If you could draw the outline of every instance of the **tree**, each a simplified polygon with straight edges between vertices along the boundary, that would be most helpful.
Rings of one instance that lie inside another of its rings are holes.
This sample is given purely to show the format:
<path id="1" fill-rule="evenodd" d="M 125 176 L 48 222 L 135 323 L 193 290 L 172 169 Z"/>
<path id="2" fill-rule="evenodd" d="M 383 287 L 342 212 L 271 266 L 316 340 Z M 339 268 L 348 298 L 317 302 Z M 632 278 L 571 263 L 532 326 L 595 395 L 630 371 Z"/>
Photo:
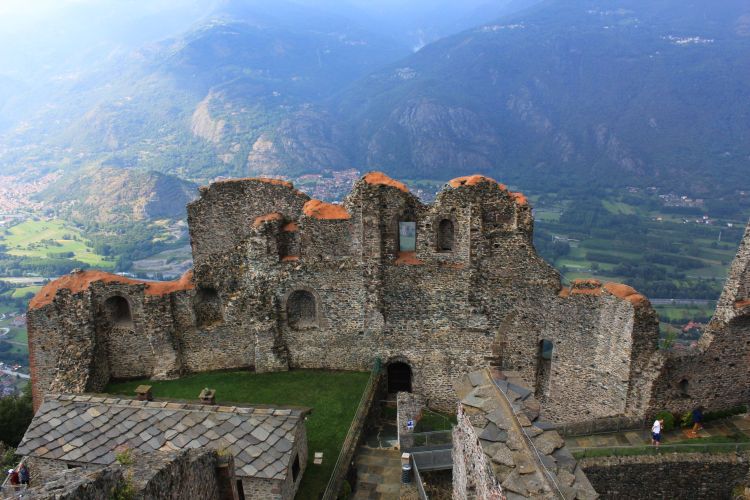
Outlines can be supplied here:
<path id="1" fill-rule="evenodd" d="M 21 440 L 33 417 L 32 398 L 28 387 L 23 396 L 13 396 L 0 399 L 0 427 L 0 442 L 12 447 L 17 447 Z"/>

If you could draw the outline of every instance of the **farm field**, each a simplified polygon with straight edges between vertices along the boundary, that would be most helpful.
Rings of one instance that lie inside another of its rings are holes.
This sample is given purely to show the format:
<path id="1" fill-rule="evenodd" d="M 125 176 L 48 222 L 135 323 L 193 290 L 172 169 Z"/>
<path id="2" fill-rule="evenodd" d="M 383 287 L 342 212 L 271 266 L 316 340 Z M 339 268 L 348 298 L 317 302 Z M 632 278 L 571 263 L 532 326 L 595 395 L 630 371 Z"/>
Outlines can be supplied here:
<path id="1" fill-rule="evenodd" d="M 7 229 L 4 233 L 0 233 L 0 244 L 6 247 L 6 253 L 15 256 L 44 259 L 51 258 L 70 258 L 98 268 L 113 268 L 113 262 L 107 260 L 102 256 L 95 253 L 91 248 L 86 245 L 86 240 L 79 230 L 59 220 L 28 220 Z"/>
<path id="2" fill-rule="evenodd" d="M 718 298 L 730 264 L 735 255 L 744 227 L 740 214 L 724 218 L 711 218 L 707 209 L 691 207 L 664 207 L 658 197 L 641 193 L 607 192 L 592 194 L 586 198 L 570 199 L 563 196 L 545 195 L 533 197 L 536 224 L 535 245 L 541 255 L 560 272 L 566 284 L 575 279 L 588 278 L 626 283 L 651 298 L 688 298 L 714 300 Z M 695 311 L 702 316 L 705 311 Z"/>

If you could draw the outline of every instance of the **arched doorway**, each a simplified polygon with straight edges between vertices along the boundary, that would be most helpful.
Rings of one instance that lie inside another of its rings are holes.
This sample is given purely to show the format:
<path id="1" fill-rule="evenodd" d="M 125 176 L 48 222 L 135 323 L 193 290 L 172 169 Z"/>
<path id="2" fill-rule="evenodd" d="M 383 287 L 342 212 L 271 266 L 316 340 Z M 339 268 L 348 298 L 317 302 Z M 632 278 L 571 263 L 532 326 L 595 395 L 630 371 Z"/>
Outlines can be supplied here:
<path id="1" fill-rule="evenodd" d="M 129 302 L 123 296 L 112 296 L 105 301 L 103 307 L 106 316 L 111 326 L 116 327 L 133 329 L 133 321 Z"/>
<path id="2" fill-rule="evenodd" d="M 411 384 L 412 380 L 412 374 L 410 366 L 406 363 L 402 362 L 393 362 L 388 364 L 387 369 L 387 377 L 388 393 L 405 392 L 411 392 L 412 388 Z"/>

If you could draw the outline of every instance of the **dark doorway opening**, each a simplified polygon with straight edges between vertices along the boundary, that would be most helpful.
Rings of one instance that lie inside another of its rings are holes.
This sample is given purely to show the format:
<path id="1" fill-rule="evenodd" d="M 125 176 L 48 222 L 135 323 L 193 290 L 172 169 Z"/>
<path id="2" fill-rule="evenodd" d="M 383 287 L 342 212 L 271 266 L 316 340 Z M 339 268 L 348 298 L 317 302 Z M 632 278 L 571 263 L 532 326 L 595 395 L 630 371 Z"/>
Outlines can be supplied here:
<path id="1" fill-rule="evenodd" d="M 410 366 L 403 362 L 393 362 L 388 365 L 387 369 L 388 393 L 405 392 L 411 392 L 412 388 L 412 375 Z"/>
<path id="2" fill-rule="evenodd" d="M 113 296 L 106 300 L 104 304 L 104 309 L 109 320 L 113 326 L 125 328 L 133 328 L 133 321 L 129 303 L 124 297 L 118 296 Z"/>

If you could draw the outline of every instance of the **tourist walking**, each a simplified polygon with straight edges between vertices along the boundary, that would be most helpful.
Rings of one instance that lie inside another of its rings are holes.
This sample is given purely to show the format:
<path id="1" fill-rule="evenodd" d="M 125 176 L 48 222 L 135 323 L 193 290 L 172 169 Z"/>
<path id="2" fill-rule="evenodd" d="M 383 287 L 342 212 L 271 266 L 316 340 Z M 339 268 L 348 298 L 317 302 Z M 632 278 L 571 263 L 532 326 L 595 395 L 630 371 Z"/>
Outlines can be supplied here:
<path id="1" fill-rule="evenodd" d="M 692 430 L 694 434 L 703 428 L 702 422 L 703 420 L 703 413 L 702 408 L 703 407 L 699 406 L 693 410 L 692 415 L 692 419 L 694 424 Z"/>
<path id="2" fill-rule="evenodd" d="M 664 422 L 664 419 L 658 419 L 653 422 L 652 428 L 652 445 L 659 447 L 661 439 L 661 433 Z"/>
<path id="3" fill-rule="evenodd" d="M 26 465 L 25 463 L 22 463 L 19 468 L 18 474 L 19 474 L 20 483 L 23 485 L 29 486 L 30 482 L 30 475 L 29 470 Z"/>
<path id="4" fill-rule="evenodd" d="M 8 469 L 9 479 L 10 486 L 15 488 L 19 486 L 20 482 L 19 476 L 17 471 L 14 469 Z"/>

